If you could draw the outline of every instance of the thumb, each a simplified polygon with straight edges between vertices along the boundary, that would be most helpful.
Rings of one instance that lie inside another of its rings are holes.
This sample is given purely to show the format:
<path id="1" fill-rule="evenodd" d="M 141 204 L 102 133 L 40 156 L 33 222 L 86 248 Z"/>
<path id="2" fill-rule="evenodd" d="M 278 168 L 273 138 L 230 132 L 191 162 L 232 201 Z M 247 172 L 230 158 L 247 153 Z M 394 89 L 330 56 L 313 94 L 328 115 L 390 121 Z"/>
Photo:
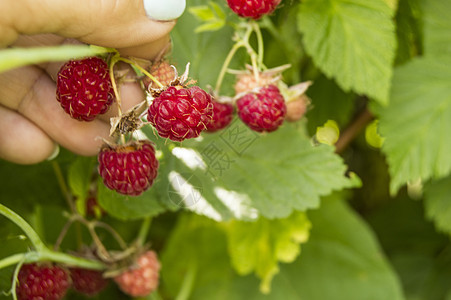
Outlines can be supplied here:
<path id="1" fill-rule="evenodd" d="M 83 42 L 101 46 L 122 49 L 128 54 L 145 58 L 152 58 L 162 47 L 166 45 L 169 38 L 169 33 L 175 25 L 175 21 L 159 21 L 154 19 L 168 19 L 172 16 L 167 14 L 168 10 L 161 9 L 168 5 L 179 5 L 183 6 L 174 17 L 183 12 L 186 0 L 106 0 L 102 1 L 82 0 L 48 0 L 40 2 L 38 6 L 35 1 L 29 0 L 18 1 L 14 0 L 1 0 L 0 4 L 1 18 L 5 17 L 4 28 L 0 28 L 0 37 L 12 42 L 11 32 L 21 34 L 54 33 L 66 37 L 75 38 Z M 2 32 L 6 33 L 7 37 L 2 37 Z M 150 51 L 153 47 L 160 48 Z"/>

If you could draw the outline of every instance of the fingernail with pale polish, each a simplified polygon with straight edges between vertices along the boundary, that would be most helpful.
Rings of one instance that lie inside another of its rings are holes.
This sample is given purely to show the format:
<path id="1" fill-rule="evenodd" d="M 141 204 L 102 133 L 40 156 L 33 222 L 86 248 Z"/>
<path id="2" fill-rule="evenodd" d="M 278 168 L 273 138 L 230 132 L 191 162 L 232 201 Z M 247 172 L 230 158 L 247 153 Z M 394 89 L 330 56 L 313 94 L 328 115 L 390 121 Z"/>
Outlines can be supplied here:
<path id="1" fill-rule="evenodd" d="M 176 19 L 182 15 L 185 9 L 186 5 L 186 0 L 143 0 L 145 10 L 148 17 L 155 20 L 164 21 L 172 20 Z"/>
<path id="2" fill-rule="evenodd" d="M 50 155 L 50 156 L 45 160 L 50 161 L 54 159 L 58 156 L 60 152 L 60 148 L 58 144 L 55 143 L 54 149 L 53 151 Z"/>

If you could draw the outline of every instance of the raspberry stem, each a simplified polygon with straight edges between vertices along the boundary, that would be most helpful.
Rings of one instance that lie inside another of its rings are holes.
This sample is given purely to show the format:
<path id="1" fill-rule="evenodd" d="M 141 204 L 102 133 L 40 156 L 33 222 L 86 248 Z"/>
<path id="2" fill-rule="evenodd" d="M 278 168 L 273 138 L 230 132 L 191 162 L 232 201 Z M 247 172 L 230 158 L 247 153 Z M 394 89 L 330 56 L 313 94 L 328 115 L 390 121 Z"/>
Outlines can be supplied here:
<path id="1" fill-rule="evenodd" d="M 136 242 L 136 243 L 138 247 L 144 245 L 145 242 L 150 228 L 152 219 L 150 217 L 146 217 L 143 221 L 140 228 Z"/>
<path id="2" fill-rule="evenodd" d="M 239 42 L 234 44 L 234 45 L 228 54 L 225 60 L 218 77 L 215 87 L 215 94 L 219 94 L 220 89 L 228 67 L 230 63 L 238 49 L 244 46 L 243 43 Z"/>
<path id="3" fill-rule="evenodd" d="M 13 280 L 11 288 L 11 293 L 14 300 L 17 300 L 16 287 L 17 285 L 19 272 L 24 262 L 24 259 L 22 259 L 16 266 L 13 276 Z"/>
<path id="4" fill-rule="evenodd" d="M 228 68 L 234 56 L 239 49 L 239 48 L 244 47 L 247 51 L 248 55 L 250 56 L 254 75 L 258 83 L 259 80 L 259 72 L 260 68 L 264 69 L 263 59 L 264 51 L 263 39 L 259 25 L 256 22 L 253 21 L 246 23 L 246 30 L 242 37 L 237 33 L 234 38 L 236 42 L 231 49 L 228 54 L 219 73 L 217 81 L 215 87 L 215 94 L 218 95 L 223 81 Z M 253 49 L 249 42 L 250 37 L 253 31 L 255 32 L 257 39 L 258 49 L 258 53 Z"/>
<path id="5" fill-rule="evenodd" d="M 57 178 L 58 184 L 65 199 L 72 213 L 76 213 L 77 211 L 76 206 L 73 200 L 71 193 L 70 193 L 63 175 L 60 167 L 58 163 L 54 160 L 52 162 L 52 166 L 54 170 L 55 174 Z M 79 226 L 77 226 L 76 229 L 77 242 L 80 247 L 82 244 L 81 230 Z M 60 235 L 63 234 L 62 232 Z"/>
<path id="6" fill-rule="evenodd" d="M 111 58 L 109 69 L 109 72 L 110 78 L 115 96 L 118 108 L 118 116 L 121 117 L 122 115 L 122 108 L 120 95 L 118 91 L 117 85 L 114 76 L 114 68 L 115 64 L 119 61 L 120 55 L 121 54 L 117 53 Z"/>
<path id="7" fill-rule="evenodd" d="M 65 182 L 65 180 L 60 167 L 58 163 L 54 160 L 52 162 L 52 166 L 54 170 L 58 183 L 65 199 L 69 207 L 72 212 L 76 212 L 76 208 L 74 203 L 73 203 L 71 195 Z"/>
<path id="8" fill-rule="evenodd" d="M 22 229 L 27 236 L 30 240 L 32 244 L 37 251 L 44 251 L 47 249 L 46 247 L 40 238 L 31 226 L 21 217 L 13 211 L 5 206 L 1 204 L 0 205 L 0 213 L 4 216 L 9 219 Z"/>
<path id="9" fill-rule="evenodd" d="M 0 203 L 0 214 L 1 214 L 9 219 L 22 229 L 30 240 L 35 250 L 27 253 L 16 254 L 0 260 L 0 269 L 11 265 L 20 263 L 21 261 L 26 262 L 50 261 L 63 263 L 68 265 L 91 269 L 101 270 L 105 268 L 103 264 L 97 261 L 89 260 L 54 251 L 47 248 L 32 227 L 21 217 L 13 211 Z"/>
<path id="10" fill-rule="evenodd" d="M 258 52 L 257 56 L 258 56 L 257 62 L 260 67 L 263 67 L 264 49 L 263 37 L 261 31 L 260 27 L 258 23 L 252 20 L 251 25 L 255 33 L 257 38 Z"/>

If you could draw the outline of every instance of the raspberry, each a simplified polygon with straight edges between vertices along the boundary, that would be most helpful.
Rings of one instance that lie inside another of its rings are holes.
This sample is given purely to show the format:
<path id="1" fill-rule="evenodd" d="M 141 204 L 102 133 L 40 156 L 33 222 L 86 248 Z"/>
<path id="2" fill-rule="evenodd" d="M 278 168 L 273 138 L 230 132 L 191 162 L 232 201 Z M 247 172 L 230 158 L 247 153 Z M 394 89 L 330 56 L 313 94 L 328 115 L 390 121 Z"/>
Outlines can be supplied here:
<path id="1" fill-rule="evenodd" d="M 207 131 L 210 132 L 214 132 L 224 128 L 228 125 L 229 125 L 232 120 L 233 116 L 233 107 L 231 104 L 227 103 L 222 103 L 215 101 L 213 101 L 213 117 L 211 121 L 207 125 Z"/>
<path id="2" fill-rule="evenodd" d="M 58 100 L 65 111 L 72 117 L 78 120 L 91 121 L 98 115 L 106 112 L 114 100 L 113 91 L 107 64 L 101 59 L 96 57 L 86 58 L 87 59 L 69 61 L 62 66 L 58 73 L 57 80 L 57 90 L 56 95 Z"/>
<path id="3" fill-rule="evenodd" d="M 16 288 L 16 293 L 19 300 L 59 300 L 64 297 L 70 285 L 70 279 L 67 271 L 57 266 L 49 265 L 38 265 L 34 263 L 22 265 L 18 275 L 18 284 Z"/>
<path id="4" fill-rule="evenodd" d="M 252 129 L 258 132 L 270 132 L 275 130 L 283 123 L 286 112 L 286 107 L 284 99 L 275 85 L 269 85 L 259 89 L 258 92 L 250 92 L 237 100 L 238 115 L 242 121 Z"/>
<path id="5" fill-rule="evenodd" d="M 70 274 L 72 281 L 74 289 L 78 292 L 88 296 L 93 296 L 97 294 L 101 291 L 107 286 L 108 282 L 102 275 L 102 273 L 98 271 L 86 269 L 78 268 L 70 268 Z"/>
<path id="6" fill-rule="evenodd" d="M 305 94 L 303 94 L 296 99 L 288 102 L 286 103 L 287 109 L 286 120 L 290 122 L 294 122 L 300 120 L 305 114 L 307 110 L 307 106 L 309 102 L 309 100 Z"/>
<path id="7" fill-rule="evenodd" d="M 127 271 L 114 278 L 114 280 L 119 286 L 122 291 L 127 294 L 134 297 L 144 297 L 148 295 L 157 288 L 159 280 L 159 271 L 161 267 L 156 254 L 154 251 L 147 251 L 138 258 L 135 266 L 133 266 Z"/>
<path id="8" fill-rule="evenodd" d="M 159 135 L 164 138 L 168 138 L 174 141 L 182 141 L 185 139 L 198 137 L 202 130 L 206 129 L 207 124 L 211 121 L 213 113 L 213 108 L 212 99 L 210 95 L 200 88 L 196 86 L 186 88 L 179 86 L 171 86 L 164 91 L 157 97 L 154 100 L 148 110 L 148 114 L 147 119 L 156 129 Z"/>
<path id="9" fill-rule="evenodd" d="M 168 61 L 164 60 L 163 61 L 157 62 L 152 65 L 150 69 L 150 74 L 156 78 L 163 86 L 169 86 L 176 78 L 177 77 L 176 70 L 170 65 Z M 152 84 L 152 80 L 150 78 L 146 77 L 144 80 L 145 85 L 147 86 L 150 84 Z M 154 85 L 153 83 L 154 87 L 157 87 Z"/>
<path id="10" fill-rule="evenodd" d="M 260 73 L 259 76 L 259 80 L 257 81 L 254 74 L 250 74 L 244 73 L 246 74 L 240 74 L 237 76 L 237 80 L 234 87 L 235 89 L 235 93 L 238 94 L 251 91 L 259 87 L 261 87 L 270 84 L 274 82 L 274 77 L 272 74 Z"/>
<path id="11" fill-rule="evenodd" d="M 99 165 L 98 170 L 100 175 L 103 179 L 104 184 L 109 188 L 125 195 L 137 196 L 141 194 L 152 185 L 156 177 L 159 164 L 155 156 L 155 150 L 149 141 L 143 141 L 133 142 L 126 145 L 118 145 L 114 146 L 104 145 L 101 150 L 98 156 Z"/>
<path id="12" fill-rule="evenodd" d="M 281 1 L 282 0 L 227 0 L 229 7 L 237 14 L 241 17 L 252 18 L 256 20 L 265 15 L 272 13 Z"/>

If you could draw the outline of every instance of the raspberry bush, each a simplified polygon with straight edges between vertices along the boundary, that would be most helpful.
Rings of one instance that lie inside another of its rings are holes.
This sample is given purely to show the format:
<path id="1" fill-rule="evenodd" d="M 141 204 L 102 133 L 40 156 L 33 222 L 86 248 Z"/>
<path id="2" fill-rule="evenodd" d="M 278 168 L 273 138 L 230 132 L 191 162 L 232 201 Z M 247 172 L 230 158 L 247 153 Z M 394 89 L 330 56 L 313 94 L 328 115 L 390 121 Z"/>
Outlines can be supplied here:
<path id="1" fill-rule="evenodd" d="M 58 75 L 55 99 L 71 117 L 81 121 L 95 120 L 111 106 L 110 133 L 94 158 L 76 155 L 63 148 L 55 158 L 36 165 L 21 166 L 0 160 L 0 229 L 2 240 L 0 255 L 0 299 L 133 299 L 141 296 L 153 299 L 310 299 L 441 300 L 450 298 L 451 170 L 451 145 L 447 136 L 451 128 L 451 56 L 449 52 L 451 25 L 446 12 L 451 11 L 451 0 L 399 0 L 209 1 L 192 0 L 173 30 L 172 43 L 152 61 L 121 55 L 118 51 L 89 45 L 47 49 L 30 49 L 25 64 L 40 51 L 54 51 L 44 56 L 68 58 Z M 119 93 L 124 82 L 134 81 L 143 91 L 142 103 L 125 111 Z M 21 65 L 20 60 L 5 59 L 19 49 L 0 49 L 0 72 Z M 134 72 L 123 72 L 117 64 L 129 64 Z"/>

